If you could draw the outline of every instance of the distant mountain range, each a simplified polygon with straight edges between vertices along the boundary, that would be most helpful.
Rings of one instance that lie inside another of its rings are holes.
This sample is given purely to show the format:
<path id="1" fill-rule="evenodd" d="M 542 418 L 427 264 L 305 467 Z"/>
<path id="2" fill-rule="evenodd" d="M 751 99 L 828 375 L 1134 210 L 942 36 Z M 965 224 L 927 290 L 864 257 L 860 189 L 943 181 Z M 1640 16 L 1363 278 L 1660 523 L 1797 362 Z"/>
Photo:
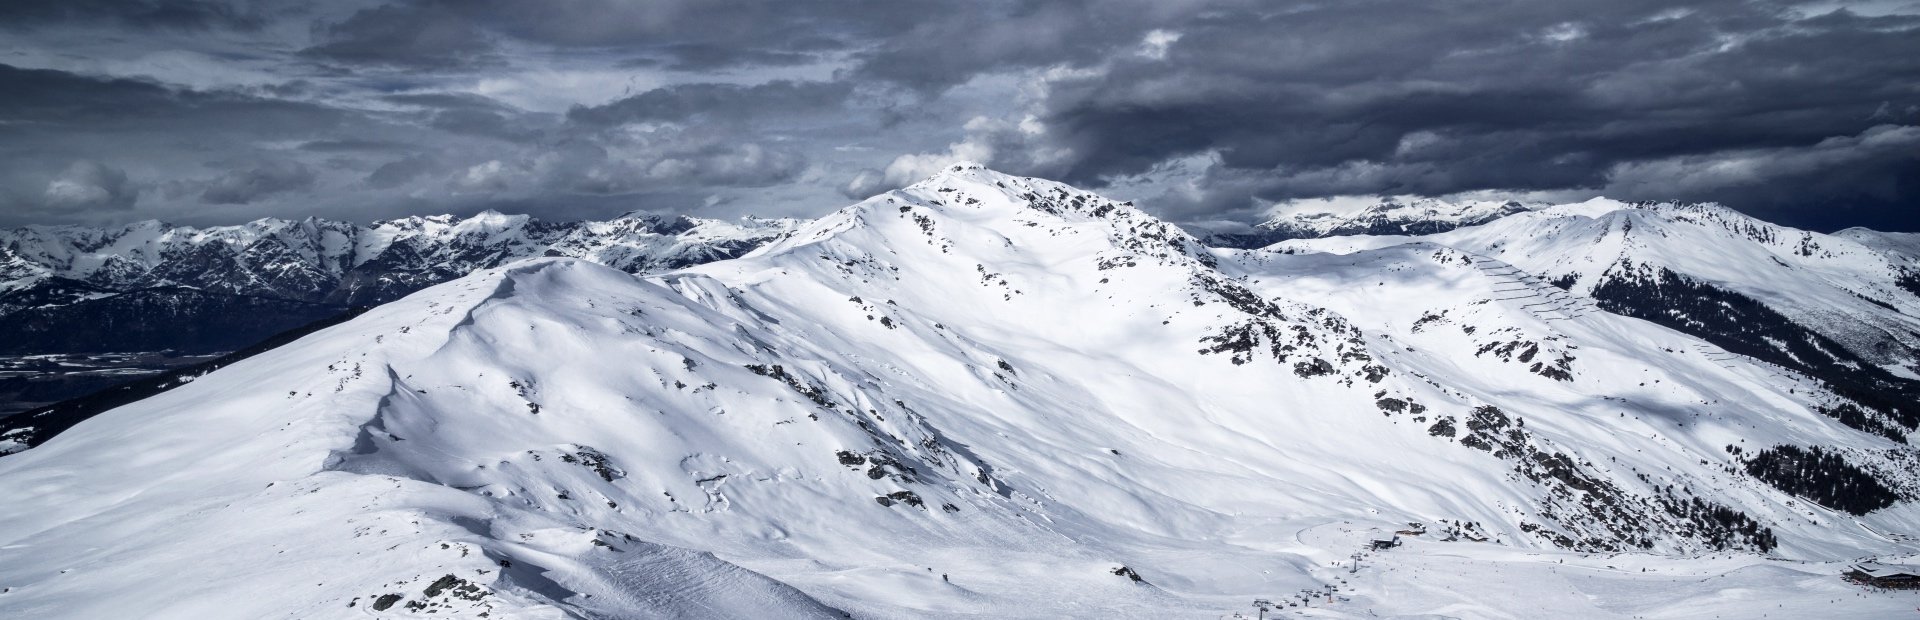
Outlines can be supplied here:
<path id="1" fill-rule="evenodd" d="M 192 353 L 229 351 L 356 306 L 376 305 L 471 272 L 528 257 L 561 256 L 585 258 L 631 273 L 662 271 L 741 255 L 798 226 L 801 221 L 750 218 L 728 221 L 634 213 L 604 221 L 554 222 L 487 212 L 467 218 L 444 216 L 410 217 L 362 225 L 314 218 L 299 220 L 264 219 L 237 226 L 194 228 L 147 221 L 117 228 L 34 226 L 0 231 L 0 320 L 12 328 L 0 334 L 0 354 L 173 350 Z"/>
<path id="2" fill-rule="evenodd" d="M 1526 211 L 1530 207 L 1514 201 L 1483 201 L 1449 202 L 1429 197 L 1385 201 L 1353 213 L 1299 212 L 1277 216 L 1254 226 L 1251 231 L 1216 233 L 1203 238 L 1207 244 L 1217 247 L 1250 249 L 1264 247 L 1280 241 L 1354 235 L 1420 235 L 1444 232 L 1460 227 L 1477 225 Z"/>

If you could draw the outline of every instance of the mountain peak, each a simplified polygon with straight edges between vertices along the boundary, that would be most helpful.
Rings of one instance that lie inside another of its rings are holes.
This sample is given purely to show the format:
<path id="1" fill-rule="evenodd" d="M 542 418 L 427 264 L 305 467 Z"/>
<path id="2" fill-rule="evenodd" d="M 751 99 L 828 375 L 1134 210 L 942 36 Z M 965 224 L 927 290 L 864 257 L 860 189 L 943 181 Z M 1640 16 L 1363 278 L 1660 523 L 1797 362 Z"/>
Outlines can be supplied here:
<path id="1" fill-rule="evenodd" d="M 459 222 L 455 227 L 463 229 L 477 229 L 497 232 L 522 225 L 531 220 L 529 215 L 509 215 L 490 208 L 479 212 Z"/>
<path id="2" fill-rule="evenodd" d="M 995 170 L 979 162 L 968 160 L 960 160 L 952 163 L 944 167 L 942 172 L 949 173 L 958 173 L 975 172 L 1001 176 L 1012 176 Z"/>
<path id="3" fill-rule="evenodd" d="M 969 161 L 959 161 L 945 166 L 903 189 L 947 185 L 955 183 L 968 183 L 1000 184 L 1010 181 L 1031 181 L 1032 179 L 998 171 L 977 162 Z"/>
<path id="4" fill-rule="evenodd" d="M 922 238 L 946 251 L 961 252 L 959 238 L 944 232 L 962 228 L 991 239 L 977 249 L 989 256 L 1014 252 L 1035 261 L 1055 250 L 1042 249 L 1058 245 L 1058 250 L 1078 253 L 1098 251 L 1157 262 L 1188 260 L 1210 266 L 1215 260 L 1201 243 L 1186 232 L 1135 207 L 1130 201 L 1117 201 L 1083 189 L 1050 180 L 1005 174 L 974 163 L 953 164 L 917 183 L 873 197 L 820 218 L 765 248 L 761 253 L 778 253 L 855 233 L 865 236 L 854 243 L 876 252 Z M 896 222 L 912 222 L 903 228 Z"/>

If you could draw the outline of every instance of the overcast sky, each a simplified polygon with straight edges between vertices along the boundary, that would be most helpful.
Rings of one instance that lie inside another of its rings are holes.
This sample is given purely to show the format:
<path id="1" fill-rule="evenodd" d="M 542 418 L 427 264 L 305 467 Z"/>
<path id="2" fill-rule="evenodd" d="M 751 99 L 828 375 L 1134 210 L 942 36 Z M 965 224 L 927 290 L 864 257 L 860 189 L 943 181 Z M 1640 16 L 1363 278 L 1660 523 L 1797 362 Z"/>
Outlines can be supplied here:
<path id="1" fill-rule="evenodd" d="M 815 216 L 962 159 L 1106 191 L 1176 221 L 1246 221 L 1316 199 L 1383 194 L 1713 200 L 1781 223 L 1826 230 L 1858 225 L 1891 230 L 1920 230 L 1920 0 L 1812 3 L 1612 0 L 1065 1 L 331 0 L 6 0 L 0 3 L 0 223 L 116 223 L 153 217 L 192 225 L 311 215 L 354 220 L 492 208 L 558 219 L 604 217 L 635 209 L 717 216 L 748 214 Z"/>

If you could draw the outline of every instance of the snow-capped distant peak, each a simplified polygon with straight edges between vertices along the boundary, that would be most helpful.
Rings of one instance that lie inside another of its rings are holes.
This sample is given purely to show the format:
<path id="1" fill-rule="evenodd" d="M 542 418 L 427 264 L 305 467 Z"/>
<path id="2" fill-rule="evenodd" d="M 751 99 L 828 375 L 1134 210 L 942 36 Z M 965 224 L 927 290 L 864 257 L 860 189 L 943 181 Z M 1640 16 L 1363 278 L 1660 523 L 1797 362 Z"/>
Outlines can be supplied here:
<path id="1" fill-rule="evenodd" d="M 1304 211 L 1280 215 L 1259 224 L 1250 232 L 1216 234 L 1208 237 L 1208 244 L 1220 247 L 1253 248 L 1288 240 L 1354 235 L 1410 235 L 1438 233 L 1456 228 L 1481 224 L 1536 208 L 1516 201 L 1473 201 L 1451 202 L 1438 199 L 1413 197 L 1388 199 L 1351 213 Z"/>
<path id="2" fill-rule="evenodd" d="M 76 291 L 122 292 L 162 286 L 187 286 L 207 291 L 315 303 L 364 303 L 385 301 L 428 285 L 520 258 L 555 255 L 589 258 L 629 272 L 659 271 L 738 256 L 801 224 L 797 220 L 743 219 L 734 222 L 632 213 L 607 221 L 540 222 L 528 216 L 488 210 L 463 218 L 450 215 L 412 216 L 379 221 L 367 226 L 315 218 L 293 219 L 266 218 L 239 225 L 193 228 L 147 220 L 111 230 L 80 227 L 29 227 L 0 231 L 0 275 L 10 293 L 0 297 L 0 316 L 30 307 L 48 308 L 89 299 Z M 49 290 L 29 295 L 36 286 Z"/>

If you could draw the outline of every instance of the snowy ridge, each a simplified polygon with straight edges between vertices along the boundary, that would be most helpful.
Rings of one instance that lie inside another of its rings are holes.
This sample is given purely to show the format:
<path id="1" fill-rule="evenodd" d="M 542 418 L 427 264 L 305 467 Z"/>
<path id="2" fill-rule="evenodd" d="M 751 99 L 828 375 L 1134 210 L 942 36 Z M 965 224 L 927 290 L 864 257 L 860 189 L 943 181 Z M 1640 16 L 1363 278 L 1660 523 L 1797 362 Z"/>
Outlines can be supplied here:
<path id="1" fill-rule="evenodd" d="M 1847 239 L 1876 250 L 1905 263 L 1910 268 L 1920 268 L 1920 233 L 1907 233 L 1885 232 L 1856 227 L 1835 232 L 1833 236 Z"/>
<path id="2" fill-rule="evenodd" d="M 1450 202 L 1433 198 L 1410 197 L 1399 199 L 1389 199 L 1350 214 L 1304 211 L 1278 216 L 1257 224 L 1251 232 L 1213 234 L 1206 239 L 1210 246 L 1233 248 L 1256 248 L 1287 240 L 1368 234 L 1375 235 L 1413 235 L 1438 233 L 1461 227 L 1481 224 L 1536 208 L 1513 201 L 1474 201 Z"/>
<path id="3" fill-rule="evenodd" d="M 1598 199 L 1586 203 L 1546 208 L 1489 223 L 1416 239 L 1510 262 L 1612 312 L 1646 319 L 1712 340 L 1721 347 L 1818 377 L 1869 412 L 1852 418 L 1857 427 L 1900 437 L 1919 423 L 1920 373 L 1920 274 L 1898 248 L 1899 235 L 1853 231 L 1844 235 L 1828 235 L 1768 224 L 1715 204 L 1627 203 Z M 1348 252 L 1409 242 L 1405 237 L 1357 236 L 1284 242 L 1275 250 Z M 1863 244 L 1855 238 L 1875 239 L 1878 245 Z"/>
<path id="4" fill-rule="evenodd" d="M 1776 381 L 1781 371 L 1646 321 L 1595 311 L 1498 260 L 1424 241 L 1332 252 L 1216 251 L 1134 207 L 1058 184 L 959 164 L 921 183 L 836 211 L 744 256 L 642 278 L 579 258 L 536 258 L 476 272 L 84 423 L 33 449 L 0 460 L 0 615 L 195 617 L 838 617 L 1209 617 L 1243 609 L 1247 600 L 1333 586 L 1340 601 L 1310 597 L 1322 618 L 1388 615 L 1519 616 L 1743 615 L 1814 591 L 1822 603 L 1843 591 L 1825 562 L 1920 552 L 1911 448 L 1814 411 L 1825 395 Z M 1902 499 L 1864 512 L 1810 503 L 1749 471 L 1764 450 L 1781 445 L 1824 447 L 1873 472 Z M 1406 548 L 1366 556 L 1360 573 L 1333 564 L 1402 529 Z M 1565 589 L 1463 587 L 1512 575 Z M 1855 612 L 1894 613 L 1899 598 L 1854 598 Z"/>

